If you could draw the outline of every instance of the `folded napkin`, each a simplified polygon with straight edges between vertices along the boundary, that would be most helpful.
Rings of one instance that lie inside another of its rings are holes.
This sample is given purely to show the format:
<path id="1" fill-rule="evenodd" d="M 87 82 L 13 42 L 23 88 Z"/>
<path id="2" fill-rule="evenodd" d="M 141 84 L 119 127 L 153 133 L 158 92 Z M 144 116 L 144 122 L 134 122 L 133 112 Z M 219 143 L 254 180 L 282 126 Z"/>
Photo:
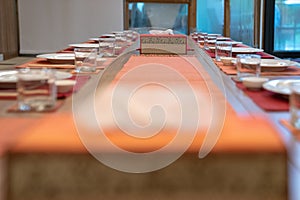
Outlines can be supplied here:
<path id="1" fill-rule="evenodd" d="M 150 30 L 149 33 L 155 35 L 173 35 L 173 33 L 174 35 L 173 30 L 169 29 L 165 30 Z"/>

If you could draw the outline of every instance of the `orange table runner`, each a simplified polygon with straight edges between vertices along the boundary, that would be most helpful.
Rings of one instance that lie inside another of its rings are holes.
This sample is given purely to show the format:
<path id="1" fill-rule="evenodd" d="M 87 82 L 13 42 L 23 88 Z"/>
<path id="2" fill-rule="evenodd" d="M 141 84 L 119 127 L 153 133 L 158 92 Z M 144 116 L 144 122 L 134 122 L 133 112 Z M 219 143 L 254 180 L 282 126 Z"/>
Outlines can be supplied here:
<path id="1" fill-rule="evenodd" d="M 21 134 L 14 146 L 9 146 L 10 151 L 15 152 L 29 152 L 62 153 L 83 153 L 88 152 L 82 142 L 78 134 L 71 113 L 59 114 L 61 115 L 52 114 L 41 119 L 35 125 L 25 129 L 18 128 Z M 234 152 L 241 153 L 264 153 L 269 152 L 274 153 L 285 152 L 285 149 L 280 138 L 275 130 L 265 118 L 261 117 L 239 117 L 233 113 L 227 113 L 225 124 L 217 143 L 211 152 L 218 153 Z M 142 142 L 137 140 L 132 140 L 124 135 L 125 134 L 116 130 L 110 132 L 109 136 L 112 141 L 124 149 L 135 152 L 147 152 L 160 147 L 170 141 L 170 136 L 166 135 L 163 135 L 155 140 Z M 197 153 L 202 145 L 205 134 L 204 131 L 199 131 L 187 152 Z M 89 141 L 90 145 L 94 146 L 95 150 L 106 152 L 112 150 L 106 144 L 97 142 L 97 135 L 86 133 L 84 134 L 89 134 Z M 10 119 L 10 122 L 17 122 L 13 119 Z M 2 125 L 2 119 L 0 122 Z"/>
<path id="2" fill-rule="evenodd" d="M 171 83 L 180 88 L 184 81 L 183 79 L 187 79 L 192 89 L 194 89 L 199 104 L 199 108 L 201 113 L 200 118 L 203 122 L 198 128 L 195 136 L 187 152 L 198 152 L 203 142 L 207 132 L 210 118 L 217 108 L 211 106 L 212 96 L 222 105 L 226 105 L 226 111 L 224 125 L 218 116 L 212 118 L 216 123 L 220 122 L 222 127 L 219 138 L 212 151 L 215 152 L 254 152 L 258 153 L 271 152 L 286 152 L 279 135 L 267 119 L 262 116 L 238 116 L 227 102 L 220 90 L 213 84 L 210 78 L 201 65 L 195 57 L 187 57 L 145 56 L 133 56 L 125 65 L 117 75 L 112 83 L 100 93 L 96 93 L 95 98 L 97 98 L 95 109 L 98 113 L 102 126 L 102 131 L 109 140 L 115 145 L 124 150 L 134 152 L 147 152 L 159 149 L 169 143 L 170 143 L 175 133 L 173 129 L 176 125 L 162 128 L 158 133 L 151 137 L 143 138 L 132 137 L 119 128 L 114 122 L 110 107 L 111 103 L 112 90 L 117 86 L 124 91 L 142 81 L 147 77 L 152 77 L 162 81 L 161 83 Z M 66 113 L 56 113 L 50 114 L 38 120 L 39 124 L 18 130 L 23 133 L 14 147 L 9 150 L 15 152 L 64 152 L 68 153 L 73 152 L 87 152 L 80 138 L 85 138 L 85 143 L 89 143 L 95 150 L 102 151 L 113 151 L 110 145 L 99 139 L 99 131 L 88 125 L 89 120 L 87 116 L 82 116 L 82 124 L 77 124 L 77 127 L 84 127 L 78 135 L 72 113 Z M 137 123 L 144 123 L 143 116 L 140 112 L 144 110 L 143 103 L 147 104 L 152 99 L 151 95 L 130 99 L 133 103 L 130 107 L 133 119 L 137 120 Z M 146 85 L 146 91 L 150 94 L 159 94 L 155 97 L 161 97 L 161 102 L 167 101 L 170 108 L 166 107 L 166 111 L 173 110 L 173 100 L 165 99 L 159 88 L 155 85 Z M 166 66 L 172 71 L 164 70 L 150 70 L 152 65 L 157 66 Z M 183 135 L 179 137 L 184 141 L 189 132 L 187 128 Z M 118 109 L 122 109 L 123 100 L 117 103 Z M 140 73 L 130 73 L 137 69 L 141 69 Z M 179 78 L 171 72 L 176 72 L 180 74 Z M 15 119 L 11 119 L 12 124 Z M 129 75 L 129 79 L 125 78 Z M 175 110 L 172 114 L 176 114 Z"/>
<path id="3" fill-rule="evenodd" d="M 23 134 L 26 134 L 26 131 L 23 131 L 34 127 L 37 123 L 37 118 L 31 118 L 13 117 L 1 118 L 0 116 L 0 125 L 1 129 L 0 134 L 0 156 L 4 155 L 8 149 L 12 148 L 16 143 L 17 140 L 23 136 Z"/>

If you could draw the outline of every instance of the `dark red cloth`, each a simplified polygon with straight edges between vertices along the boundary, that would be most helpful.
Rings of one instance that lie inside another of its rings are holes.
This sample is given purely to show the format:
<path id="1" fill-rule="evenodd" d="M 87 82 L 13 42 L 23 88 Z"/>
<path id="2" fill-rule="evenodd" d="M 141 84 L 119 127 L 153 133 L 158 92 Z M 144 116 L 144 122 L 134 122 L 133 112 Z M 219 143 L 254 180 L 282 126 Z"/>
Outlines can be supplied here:
<path id="1" fill-rule="evenodd" d="M 62 99 L 66 98 L 70 96 L 74 93 L 78 91 L 79 91 L 79 90 L 90 78 L 90 76 L 71 76 L 73 77 L 69 79 L 76 80 L 76 83 L 72 90 L 68 92 L 64 93 L 57 93 L 57 97 L 58 99 Z"/>
<path id="2" fill-rule="evenodd" d="M 288 111 L 289 109 L 289 105 L 288 96 L 279 95 L 263 89 L 259 90 L 250 90 L 245 87 L 242 83 L 236 83 L 237 87 L 243 91 L 247 96 L 251 98 L 254 103 L 261 108 L 266 111 Z"/>

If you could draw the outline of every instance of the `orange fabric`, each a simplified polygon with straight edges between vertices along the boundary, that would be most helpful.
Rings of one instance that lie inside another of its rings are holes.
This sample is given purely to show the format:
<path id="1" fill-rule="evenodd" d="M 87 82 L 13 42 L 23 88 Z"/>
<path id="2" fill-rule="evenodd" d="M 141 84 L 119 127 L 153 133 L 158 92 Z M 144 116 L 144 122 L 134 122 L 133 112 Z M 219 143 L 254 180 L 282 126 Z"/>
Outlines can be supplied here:
<path id="1" fill-rule="evenodd" d="M 128 80 L 124 80 L 123 75 L 139 66 L 150 63 L 156 63 L 166 65 L 176 71 L 188 80 L 194 90 L 199 101 L 202 114 L 202 119 L 211 117 L 213 109 L 210 105 L 210 97 L 211 93 L 220 103 L 224 102 L 227 107 L 224 126 L 217 142 L 212 151 L 217 152 L 285 152 L 284 146 L 278 134 L 266 118 L 259 116 L 238 116 L 224 98 L 221 92 L 216 86 L 212 87 L 212 82 L 195 57 L 172 57 L 158 56 L 133 56 L 125 65 L 113 82 L 106 90 L 101 92 L 98 101 L 104 108 L 100 119 L 104 119 L 106 123 L 102 130 L 106 137 L 114 144 L 120 148 L 132 152 L 149 152 L 157 150 L 170 143 L 175 136 L 176 130 L 171 128 L 163 128 L 159 133 L 152 137 L 142 139 L 133 137 L 127 135 L 111 122 L 109 110 L 111 91 L 113 87 L 119 84 L 124 88 L 138 82 L 141 78 L 139 74 L 135 74 Z M 42 152 L 87 152 L 79 137 L 85 138 L 85 142 L 95 150 L 112 152 L 112 148 L 103 141 L 97 139 L 99 136 L 97 131 L 87 128 L 78 135 L 71 113 L 56 113 L 45 116 L 38 124 L 21 131 L 24 133 L 12 151 L 19 152 L 33 151 Z M 198 152 L 204 141 L 205 136 L 209 127 L 198 127 L 197 133 L 188 151 L 193 153 Z M 166 82 L 175 82 L 175 86 L 181 87 L 182 80 L 174 80 L 174 75 L 168 71 L 147 71 L 147 68 L 143 68 L 143 72 L 148 76 L 156 75 L 164 78 Z M 185 140 L 187 132 L 180 136 L 180 139 Z M 153 87 L 148 88 L 149 93 L 157 90 Z M 172 150 L 181 149 L 180 143 Z M 136 112 L 139 111 L 138 105 L 133 105 Z M 146 104 L 148 99 L 144 99 Z"/>
<path id="2" fill-rule="evenodd" d="M 227 116 L 224 126 L 218 141 L 212 151 L 217 152 L 284 152 L 285 149 L 280 138 L 274 129 L 267 120 L 263 118 L 241 117 L 237 117 L 234 113 L 230 112 Z M 53 115 L 45 117 L 37 124 L 24 130 L 20 130 L 21 136 L 15 146 L 11 150 L 14 152 L 54 152 L 61 153 L 86 152 L 84 145 L 82 143 L 74 125 L 72 115 L 68 114 L 61 114 L 57 115 L 53 114 Z M 158 149 L 168 143 L 172 138 L 172 134 L 168 133 L 161 133 L 158 137 L 147 140 L 137 140 L 127 136 L 119 130 L 111 130 L 106 134 L 111 141 L 119 147 L 128 151 L 137 152 L 149 152 Z M 205 134 L 203 130 L 199 130 L 198 134 L 189 149 L 189 152 L 198 152 L 202 144 Z M 111 150 L 108 147 L 100 143 L 95 143 L 95 136 L 91 135 L 89 136 L 89 142 L 96 144 L 91 144 L 97 150 L 106 152 Z M 14 118 L 10 120 L 14 122 Z"/>
<path id="3" fill-rule="evenodd" d="M 12 117 L 9 117 L 5 118 L 0 118 L 0 155 L 3 155 L 11 146 L 15 145 L 15 143 L 24 133 L 23 129 L 24 130 L 28 127 L 33 126 L 35 125 L 36 119 L 34 118 L 30 118 Z"/>

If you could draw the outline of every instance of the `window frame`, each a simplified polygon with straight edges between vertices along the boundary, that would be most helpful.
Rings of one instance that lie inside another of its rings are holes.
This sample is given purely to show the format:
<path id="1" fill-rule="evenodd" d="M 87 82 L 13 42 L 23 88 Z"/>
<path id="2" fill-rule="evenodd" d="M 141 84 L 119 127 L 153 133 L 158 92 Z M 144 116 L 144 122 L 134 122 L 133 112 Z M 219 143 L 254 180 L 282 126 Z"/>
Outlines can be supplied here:
<path id="1" fill-rule="evenodd" d="M 197 23 L 196 24 L 197 14 L 197 0 L 124 0 L 124 28 L 125 30 L 129 29 L 129 15 L 128 4 L 131 3 L 175 3 L 188 4 L 189 15 L 188 20 L 188 33 L 190 33 L 190 28 L 195 28 Z M 262 20 L 261 5 L 262 0 L 254 0 L 255 9 L 254 12 L 254 46 L 257 47 L 261 47 L 261 43 L 263 43 L 263 38 L 264 34 L 261 31 L 263 24 Z M 227 37 L 230 37 L 230 6 L 231 0 L 224 0 L 224 20 L 223 35 Z"/>
<path id="2" fill-rule="evenodd" d="M 188 33 L 190 33 L 190 28 L 195 27 L 196 27 L 196 8 L 197 8 L 196 4 L 197 0 L 124 0 L 124 28 L 125 30 L 129 29 L 129 12 L 128 7 L 129 3 L 162 3 L 188 4 Z"/>
<path id="3" fill-rule="evenodd" d="M 266 52 L 276 56 L 276 57 L 283 58 L 299 58 L 300 56 L 300 50 L 296 51 L 274 51 L 274 16 L 275 0 L 265 0 L 264 9 L 264 34 L 264 49 Z"/>

